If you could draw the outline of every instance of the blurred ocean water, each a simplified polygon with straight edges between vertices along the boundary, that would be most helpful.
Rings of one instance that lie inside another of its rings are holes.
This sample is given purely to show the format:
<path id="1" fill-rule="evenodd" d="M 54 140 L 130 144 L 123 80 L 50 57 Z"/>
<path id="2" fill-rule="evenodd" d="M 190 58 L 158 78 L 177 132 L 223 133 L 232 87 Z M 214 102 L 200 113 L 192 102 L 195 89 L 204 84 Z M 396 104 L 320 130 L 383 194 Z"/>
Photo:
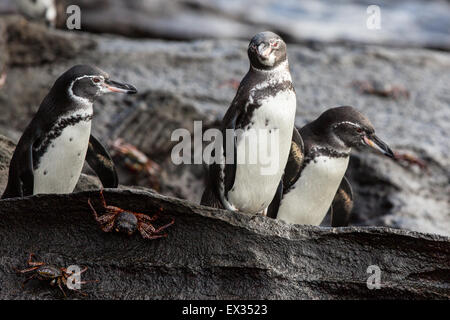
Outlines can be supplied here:
<path id="1" fill-rule="evenodd" d="M 99 0 L 94 2 L 89 0 L 56 0 L 59 4 L 60 28 L 64 28 L 65 7 L 72 4 L 81 6 L 82 24 L 82 31 L 118 34 L 130 37 L 144 37 L 165 39 L 188 40 L 203 38 L 226 38 L 247 39 L 261 30 L 269 29 L 279 33 L 289 42 L 315 41 L 336 42 L 344 41 L 402 46 L 427 47 L 450 50 L 450 0 L 405 0 L 387 1 L 345 0 L 341 1 L 321 0 L 197 0 Z M 15 0 L 0 0 L 0 13 L 15 12 Z"/>
<path id="2" fill-rule="evenodd" d="M 368 43 L 387 43 L 397 45 L 407 45 L 450 48 L 450 1 L 440 0 L 426 1 L 422 0 L 374 1 L 355 0 L 339 1 L 321 0 L 309 1 L 287 0 L 280 1 L 274 0 L 196 0 L 204 6 L 214 7 L 218 10 L 229 15 L 239 17 L 244 21 L 255 24 L 263 24 L 278 30 L 290 37 L 292 41 L 305 39 L 323 41 L 337 41 L 344 40 Z M 373 5 L 378 6 L 379 10 L 380 29 L 368 29 L 367 24 L 373 13 L 367 12 L 367 8 Z"/>

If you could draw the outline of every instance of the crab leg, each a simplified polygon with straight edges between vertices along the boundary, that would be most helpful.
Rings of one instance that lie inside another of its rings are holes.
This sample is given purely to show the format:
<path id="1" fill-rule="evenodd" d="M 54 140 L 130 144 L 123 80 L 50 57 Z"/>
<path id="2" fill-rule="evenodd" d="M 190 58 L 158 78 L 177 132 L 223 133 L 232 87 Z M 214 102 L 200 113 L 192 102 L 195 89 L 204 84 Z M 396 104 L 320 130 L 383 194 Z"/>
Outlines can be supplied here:
<path id="1" fill-rule="evenodd" d="M 113 214 L 114 215 L 105 214 L 101 216 L 98 215 L 90 200 L 91 199 L 88 199 L 88 203 L 90 207 L 95 219 L 99 224 L 101 228 L 104 232 L 108 232 L 112 231 L 112 227 L 113 229 L 115 215 Z"/>
<path id="2" fill-rule="evenodd" d="M 41 266 L 45 264 L 44 262 L 33 262 L 32 259 L 33 255 L 34 257 L 34 253 L 30 253 L 28 261 L 27 261 L 30 266 Z"/>
<path id="3" fill-rule="evenodd" d="M 156 239 L 160 238 L 167 237 L 167 234 L 155 234 L 152 229 L 149 233 L 148 229 L 154 228 L 152 225 L 151 228 L 142 228 L 144 227 L 139 228 L 139 230 L 141 234 L 144 239 L 150 239 L 148 240 Z M 146 225 L 149 226 L 151 225 Z"/>
<path id="4" fill-rule="evenodd" d="M 139 219 L 141 219 L 149 222 L 154 221 L 158 218 L 158 215 L 156 214 L 152 217 L 149 216 L 149 215 L 142 213 L 135 213 L 133 212 L 134 215 Z"/>
<path id="5" fill-rule="evenodd" d="M 158 234 L 158 233 L 167 228 L 174 223 L 174 219 L 171 219 L 173 220 L 169 223 L 156 229 L 153 225 L 143 222 L 141 222 L 138 229 L 143 237 L 143 238 L 148 239 L 156 239 L 158 238 L 167 237 L 167 234 Z"/>
<path id="6" fill-rule="evenodd" d="M 174 224 L 175 220 L 175 219 L 172 218 L 171 222 L 170 222 L 167 224 L 162 226 L 155 230 L 156 233 L 158 233 L 163 230 Z"/>
<path id="7" fill-rule="evenodd" d="M 104 207 L 108 207 L 107 206 L 103 193 L 103 189 L 100 190 L 100 195 L 102 203 Z"/>
<path id="8" fill-rule="evenodd" d="M 158 211 L 158 213 L 154 214 L 152 217 L 147 214 L 135 212 L 132 213 L 137 217 L 147 221 L 155 221 L 159 216 L 159 214 L 163 212 L 163 208 L 161 206 Z"/>
<path id="9" fill-rule="evenodd" d="M 16 268 L 16 272 L 21 273 L 25 273 L 33 271 L 39 268 L 39 266 L 35 266 L 37 267 L 33 267 L 22 270 L 17 270 Z"/>
<path id="10" fill-rule="evenodd" d="M 67 296 L 65 292 L 62 287 L 61 282 L 62 282 L 61 278 L 58 278 L 57 283 L 59 288 L 67 299 Z"/>
<path id="11" fill-rule="evenodd" d="M 25 284 L 29 281 L 33 279 L 37 276 L 37 274 L 33 274 L 33 275 L 25 280 L 22 284 L 22 288 L 24 288 Z"/>

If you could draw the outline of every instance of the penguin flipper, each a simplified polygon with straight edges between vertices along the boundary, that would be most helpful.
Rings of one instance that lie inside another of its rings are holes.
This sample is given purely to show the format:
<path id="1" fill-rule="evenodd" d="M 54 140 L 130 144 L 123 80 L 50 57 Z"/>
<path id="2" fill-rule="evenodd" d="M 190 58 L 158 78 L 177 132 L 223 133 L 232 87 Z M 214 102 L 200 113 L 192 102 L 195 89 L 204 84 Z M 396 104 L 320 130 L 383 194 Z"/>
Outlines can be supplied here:
<path id="1" fill-rule="evenodd" d="M 224 207 L 213 191 L 209 186 L 207 186 L 204 191 L 201 200 L 200 204 L 206 206 L 219 209 L 224 209 Z"/>
<path id="2" fill-rule="evenodd" d="M 2 195 L 1 199 L 5 199 L 28 196 L 33 194 L 34 185 L 33 162 L 33 145 L 31 142 L 24 152 L 19 151 L 23 148 L 18 146 L 14 152 L 13 157 L 10 164 L 9 170 L 8 183 L 5 190 Z"/>
<path id="3" fill-rule="evenodd" d="M 232 163 L 227 163 L 225 158 L 225 164 L 224 177 L 225 197 L 229 190 L 233 187 L 235 179 L 237 167 L 237 137 L 235 133 L 233 136 L 233 143 L 232 148 L 234 148 L 233 153 L 234 158 Z M 229 154 L 228 149 L 230 146 L 227 145 L 227 139 L 226 130 L 229 129 L 236 130 L 236 125 L 238 118 L 240 114 L 236 113 L 235 115 L 224 128 L 222 132 L 223 136 L 225 140 L 223 145 L 225 157 Z"/>
<path id="4" fill-rule="evenodd" d="M 240 113 L 236 111 L 234 114 L 229 111 L 235 109 L 237 105 L 234 101 L 230 108 L 223 118 L 221 130 L 223 139 L 222 144 L 222 151 L 225 156 L 229 154 L 228 149 L 230 147 L 234 148 L 233 152 L 234 160 L 232 163 L 227 163 L 226 157 L 224 160 L 225 164 L 214 162 L 209 165 L 208 180 L 208 185 L 202 197 L 202 204 L 218 208 L 226 208 L 225 204 L 222 201 L 221 192 L 219 189 L 219 185 L 223 178 L 224 191 L 223 189 L 225 199 L 229 190 L 233 187 L 236 173 L 237 155 L 237 138 L 234 134 L 232 147 L 227 142 L 227 129 L 235 130 Z M 214 150 L 216 152 L 220 150 Z M 223 169 L 223 175 L 221 172 Z M 218 200 L 219 204 L 216 204 Z"/>
<path id="5" fill-rule="evenodd" d="M 86 160 L 91 168 L 93 169 L 99 178 L 102 183 L 103 187 L 108 188 L 117 188 L 118 184 L 118 176 L 115 167 L 114 163 L 110 155 L 103 145 L 91 134 L 86 156 Z"/>
<path id="6" fill-rule="evenodd" d="M 343 227 L 348 226 L 351 212 L 353 208 L 353 194 L 351 186 L 344 175 L 338 190 L 333 200 L 331 208 L 331 227 Z"/>
<path id="7" fill-rule="evenodd" d="M 26 152 L 26 155 L 24 161 L 24 167 L 23 171 L 21 175 L 22 187 L 22 196 L 25 196 L 32 195 L 34 191 L 34 186 L 33 153 L 33 143 L 32 145 L 31 143 Z"/>
<path id="8" fill-rule="evenodd" d="M 223 209 L 224 207 L 222 204 L 218 195 L 215 191 L 217 191 L 212 187 L 211 183 L 212 183 L 210 170 L 206 169 L 207 177 L 205 180 L 206 186 L 201 198 L 200 205 Z"/>
<path id="9" fill-rule="evenodd" d="M 33 157 L 33 148 L 34 142 L 39 137 L 37 129 L 35 132 L 35 136 L 28 138 L 29 143 L 24 143 L 27 139 L 21 139 L 17 145 L 10 163 L 8 182 L 7 186 L 1 198 L 3 199 L 33 195 L 34 188 Z M 29 131 L 24 133 L 26 137 Z"/>
<path id="10" fill-rule="evenodd" d="M 294 126 L 291 147 L 288 160 L 285 169 L 283 179 L 283 188 L 285 192 L 297 181 L 300 176 L 301 171 L 303 164 L 305 155 L 303 139 L 297 129 Z"/>
<path id="11" fill-rule="evenodd" d="M 283 195 L 283 181 L 280 181 L 280 182 L 275 195 L 271 203 L 268 208 L 267 213 L 267 217 L 269 217 L 275 219 L 277 218 L 278 211 Z"/>

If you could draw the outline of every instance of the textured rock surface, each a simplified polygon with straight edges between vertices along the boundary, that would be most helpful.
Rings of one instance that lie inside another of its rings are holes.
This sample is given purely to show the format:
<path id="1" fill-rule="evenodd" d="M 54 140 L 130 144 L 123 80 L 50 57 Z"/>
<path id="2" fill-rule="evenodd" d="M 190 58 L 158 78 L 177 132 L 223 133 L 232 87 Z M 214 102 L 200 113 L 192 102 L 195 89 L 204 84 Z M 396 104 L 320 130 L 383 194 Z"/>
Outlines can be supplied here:
<path id="1" fill-rule="evenodd" d="M 84 285 L 82 289 L 93 299 L 242 299 L 351 299 L 381 298 L 386 299 L 450 299 L 450 238 L 384 228 L 368 228 L 354 227 L 337 229 L 290 225 L 264 217 L 253 218 L 246 215 L 202 207 L 180 200 L 143 191 L 107 190 L 105 194 L 107 203 L 131 210 L 152 213 L 162 205 L 166 216 L 176 218 L 175 224 L 168 229 L 168 237 L 161 240 L 145 241 L 137 235 L 128 238 L 116 233 L 108 235 L 99 229 L 90 212 L 87 203 L 88 196 L 98 205 L 98 192 L 86 192 L 69 195 L 50 195 L 0 201 L 0 299 L 51 299 L 63 296 L 59 291 L 38 282 L 30 282 L 22 291 L 21 284 L 25 277 L 14 274 L 14 268 L 24 268 L 29 252 L 37 253 L 39 259 L 59 266 L 82 265 L 90 267 L 81 280 L 98 279 L 101 283 Z M 366 285 L 369 275 L 366 268 L 376 264 L 381 270 L 381 290 L 369 290 Z M 70 298 L 80 297 L 74 294 Z"/>
<path id="2" fill-rule="evenodd" d="M 30 65 L 36 65 L 55 62 L 62 61 L 76 57 L 81 51 L 93 49 L 96 43 L 85 37 L 77 36 L 73 34 L 56 32 L 41 25 L 28 23 L 25 19 L 18 16 L 6 17 L 5 22 L 7 26 L 7 35 L 9 58 L 9 64 L 13 66 Z"/>

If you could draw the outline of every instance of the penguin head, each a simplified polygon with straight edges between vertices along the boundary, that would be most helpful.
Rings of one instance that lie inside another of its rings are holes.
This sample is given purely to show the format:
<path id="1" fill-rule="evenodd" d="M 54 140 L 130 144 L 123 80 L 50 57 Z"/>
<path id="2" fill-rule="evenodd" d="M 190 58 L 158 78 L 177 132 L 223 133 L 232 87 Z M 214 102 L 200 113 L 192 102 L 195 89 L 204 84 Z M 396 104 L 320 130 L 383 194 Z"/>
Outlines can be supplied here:
<path id="1" fill-rule="evenodd" d="M 269 31 L 257 33 L 251 40 L 248 49 L 248 55 L 252 66 L 257 69 L 269 70 L 276 67 L 287 59 L 287 54 L 286 45 L 282 38 L 276 34 Z"/>
<path id="2" fill-rule="evenodd" d="M 95 99 L 97 97 L 105 93 L 112 92 L 132 94 L 136 93 L 137 91 L 135 87 L 129 84 L 122 83 L 111 80 L 108 74 L 96 67 L 87 65 L 77 65 L 68 70 L 57 79 L 52 90 L 55 90 L 61 92 L 66 92 L 71 99 L 77 102 L 88 102 L 92 103 Z"/>
<path id="3" fill-rule="evenodd" d="M 133 213 L 125 211 L 122 211 L 117 217 L 115 221 L 115 231 L 117 232 L 124 233 L 130 236 L 137 230 L 138 223 L 138 219 L 137 218 Z"/>
<path id="4" fill-rule="evenodd" d="M 386 143 L 376 136 L 374 128 L 368 118 L 351 106 L 340 106 L 342 107 L 333 108 L 326 111 L 319 117 L 318 121 L 321 125 L 322 129 L 328 133 L 329 137 L 329 141 L 334 141 L 335 145 L 339 145 L 348 148 L 366 146 L 370 147 L 390 157 L 394 156 L 393 152 Z"/>

